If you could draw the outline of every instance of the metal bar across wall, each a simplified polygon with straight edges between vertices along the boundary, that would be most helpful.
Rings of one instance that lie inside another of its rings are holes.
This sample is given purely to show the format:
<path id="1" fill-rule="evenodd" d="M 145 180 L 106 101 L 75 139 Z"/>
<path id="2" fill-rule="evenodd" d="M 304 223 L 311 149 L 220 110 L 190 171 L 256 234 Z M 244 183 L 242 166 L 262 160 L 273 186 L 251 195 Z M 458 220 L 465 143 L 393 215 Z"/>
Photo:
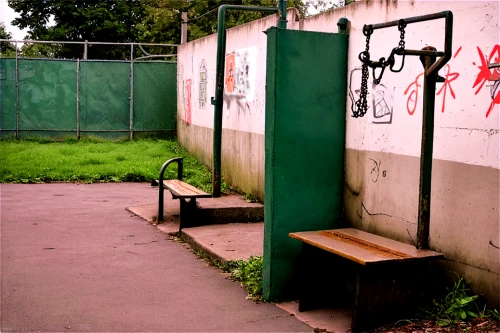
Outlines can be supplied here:
<path id="1" fill-rule="evenodd" d="M 147 43 L 124 43 L 102 42 L 82 42 L 60 41 L 49 41 L 27 40 L 20 40 L 4 39 L 0 39 L 0 42 L 20 43 L 53 44 L 78 44 L 82 45 L 86 44 L 105 45 L 135 45 L 158 46 L 173 46 L 177 48 L 178 44 L 169 44 Z"/>
<path id="2" fill-rule="evenodd" d="M 429 249 L 430 212 L 433 148 L 434 124 L 435 90 L 438 71 L 451 59 L 452 51 L 453 15 L 451 11 L 445 11 L 437 13 L 401 19 L 404 23 L 409 24 L 445 18 L 445 29 L 444 52 L 428 51 L 405 50 L 405 54 L 410 55 L 417 55 L 424 56 L 425 61 L 423 117 L 422 124 L 422 135 L 420 165 L 419 195 L 418 216 L 417 239 L 416 248 Z M 366 25 L 365 28 L 376 30 L 394 26 L 398 26 L 401 20 L 397 20 L 384 23 L 370 25 Z M 431 61 L 431 56 L 440 56 L 439 60 L 433 63 Z"/>

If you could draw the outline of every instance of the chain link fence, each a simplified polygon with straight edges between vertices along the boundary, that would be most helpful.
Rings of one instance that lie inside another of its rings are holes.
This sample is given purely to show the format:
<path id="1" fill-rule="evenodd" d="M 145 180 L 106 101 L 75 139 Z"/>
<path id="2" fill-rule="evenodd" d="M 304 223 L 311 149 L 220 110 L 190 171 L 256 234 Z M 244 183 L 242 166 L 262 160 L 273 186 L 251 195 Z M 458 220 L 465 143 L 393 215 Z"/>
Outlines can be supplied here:
<path id="1" fill-rule="evenodd" d="M 160 138 L 176 138 L 176 82 L 177 72 L 175 60 L 176 45 L 165 44 L 109 43 L 65 42 L 45 42 L 0 40 L 0 138 L 8 138 L 49 137 L 53 139 L 62 139 L 70 137 L 95 136 L 112 139 L 153 137 Z"/>

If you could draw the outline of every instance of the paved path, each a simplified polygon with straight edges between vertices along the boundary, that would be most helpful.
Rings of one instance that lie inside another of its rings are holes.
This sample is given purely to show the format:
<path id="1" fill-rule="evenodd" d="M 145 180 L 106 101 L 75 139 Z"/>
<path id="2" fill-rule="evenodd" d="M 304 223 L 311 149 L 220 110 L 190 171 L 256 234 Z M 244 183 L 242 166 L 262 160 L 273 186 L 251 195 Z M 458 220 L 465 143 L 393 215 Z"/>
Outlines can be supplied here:
<path id="1" fill-rule="evenodd" d="M 223 274 L 197 258 L 182 244 L 167 240 L 167 235 L 140 218 L 126 211 L 125 207 L 155 202 L 158 191 L 147 184 L 118 184 L 80 184 L 0 185 L 1 197 L 0 219 L 1 223 L 1 332 L 131 332 L 202 331 L 286 331 L 290 332 L 311 331 L 309 327 L 272 304 L 258 304 L 245 299 L 246 294 L 237 283 L 225 279 Z"/>

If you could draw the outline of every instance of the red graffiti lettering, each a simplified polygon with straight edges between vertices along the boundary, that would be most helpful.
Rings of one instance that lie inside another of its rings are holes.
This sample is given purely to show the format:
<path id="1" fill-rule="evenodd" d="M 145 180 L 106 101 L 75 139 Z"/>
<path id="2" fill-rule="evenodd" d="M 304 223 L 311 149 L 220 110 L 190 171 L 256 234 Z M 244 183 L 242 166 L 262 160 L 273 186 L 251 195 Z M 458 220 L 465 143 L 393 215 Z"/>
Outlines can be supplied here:
<path id="1" fill-rule="evenodd" d="M 450 66 L 448 63 L 445 67 L 446 76 L 443 85 L 437 93 L 437 95 L 439 95 L 444 91 L 443 95 L 442 112 L 445 110 L 446 96 L 448 89 L 449 88 L 450 93 L 453 99 L 455 99 L 455 93 L 451 85 L 451 82 L 455 81 L 459 76 L 460 74 L 456 72 L 454 73 L 450 73 Z M 456 56 L 459 53 L 457 52 L 458 53 L 454 55 Z"/>
<path id="2" fill-rule="evenodd" d="M 421 73 L 416 77 L 415 81 L 408 86 L 404 92 L 404 95 L 406 95 L 411 87 L 415 86 L 408 97 L 407 102 L 407 110 L 409 114 L 409 115 L 413 115 L 415 111 L 417 106 L 418 96 L 418 88 L 422 86 L 418 83 L 419 78 L 425 73 Z M 413 104 L 412 108 L 410 105 Z"/>
<path id="3" fill-rule="evenodd" d="M 500 45 L 495 45 L 492 50 L 488 59 L 479 47 L 477 47 L 479 57 L 481 61 L 481 65 L 477 66 L 479 70 L 479 72 L 476 77 L 476 79 L 472 88 L 478 87 L 475 93 L 476 96 L 480 92 L 487 81 L 500 81 L 500 69 L 489 69 L 487 64 L 498 62 L 500 61 Z M 496 104 L 500 104 L 500 89 L 496 89 L 492 91 L 492 101 L 486 113 L 486 117 L 487 119 Z M 473 66 L 477 64 L 473 62 Z M 494 84 L 492 90 L 495 86 Z"/>
<path id="4" fill-rule="evenodd" d="M 235 72 L 235 63 L 236 59 L 234 53 L 226 55 L 225 68 L 225 89 L 227 93 L 232 93 L 234 89 L 235 85 L 235 80 L 234 76 Z"/>
<path id="5" fill-rule="evenodd" d="M 191 85 L 192 81 L 191 79 L 187 79 L 185 83 L 186 100 L 185 101 L 185 111 L 184 120 L 186 124 L 190 124 L 191 122 Z"/>

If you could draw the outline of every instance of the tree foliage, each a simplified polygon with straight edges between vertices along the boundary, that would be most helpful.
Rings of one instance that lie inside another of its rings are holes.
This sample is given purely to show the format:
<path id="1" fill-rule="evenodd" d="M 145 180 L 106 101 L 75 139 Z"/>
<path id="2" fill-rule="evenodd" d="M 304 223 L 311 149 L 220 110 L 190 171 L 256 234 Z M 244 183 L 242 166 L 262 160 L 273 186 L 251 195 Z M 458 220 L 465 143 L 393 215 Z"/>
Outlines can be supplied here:
<path id="1" fill-rule="evenodd" d="M 0 55 L 3 57 L 10 57 L 15 55 L 15 47 L 12 43 L 4 42 L 0 42 Z M 4 22 L 0 22 L 0 39 L 12 39 L 12 37 L 11 33 L 7 32 L 5 26 Z"/>
<path id="2" fill-rule="evenodd" d="M 43 40 L 72 41 L 85 41 L 83 40 L 106 42 L 129 42 L 137 40 L 137 31 L 136 26 L 144 17 L 144 1 L 136 0 L 108 0 L 104 1 L 88 0 L 40 0 L 36 1 L 16 0 L 8 0 L 8 4 L 21 16 L 11 23 L 22 29 L 29 28 L 28 35 L 30 39 Z M 53 18 L 54 25 L 49 25 L 49 18 Z"/>
<path id="3" fill-rule="evenodd" d="M 187 11 L 189 24 L 189 39 L 196 39 L 215 32 L 217 28 L 217 8 L 223 4 L 229 4 L 255 6 L 277 6 L 277 0 L 108 0 L 104 1 L 94 0 L 39 0 L 35 1 L 21 0 L 8 0 L 9 5 L 21 16 L 12 23 L 22 29 L 28 28 L 28 38 L 39 40 L 119 42 L 139 42 L 180 43 L 181 13 Z M 230 11 L 227 15 L 227 28 L 248 22 L 269 15 L 268 13 L 235 11 Z M 297 8 L 302 15 L 306 14 L 307 6 L 303 0 L 288 0 L 288 6 Z M 52 17 L 54 25 L 49 24 Z"/>
<path id="4" fill-rule="evenodd" d="M 181 13 L 188 12 L 188 40 L 193 40 L 217 32 L 217 8 L 223 4 L 276 7 L 278 0 L 103 0 L 8 0 L 8 5 L 20 15 L 12 23 L 22 29 L 28 29 L 28 38 L 36 40 L 71 41 L 126 42 L 159 43 L 179 44 L 181 36 Z M 32 56 L 52 56 L 68 58 L 82 57 L 83 50 L 70 45 L 61 45 L 54 47 L 32 45 L 25 46 L 23 53 Z M 226 29 L 269 15 L 269 13 L 231 10 L 226 15 Z M 99 47 L 89 48 L 89 52 L 93 52 L 92 58 L 125 59 L 128 50 L 115 51 L 103 50 L 99 54 Z M 306 15 L 308 5 L 302 0 L 288 0 L 288 6 L 297 8 L 302 16 Z"/>
<path id="5" fill-rule="evenodd" d="M 350 4 L 355 2 L 355 0 L 308 0 L 309 4 L 316 10 L 320 13 L 322 13 L 330 10 L 336 8 L 342 7 Z"/>

